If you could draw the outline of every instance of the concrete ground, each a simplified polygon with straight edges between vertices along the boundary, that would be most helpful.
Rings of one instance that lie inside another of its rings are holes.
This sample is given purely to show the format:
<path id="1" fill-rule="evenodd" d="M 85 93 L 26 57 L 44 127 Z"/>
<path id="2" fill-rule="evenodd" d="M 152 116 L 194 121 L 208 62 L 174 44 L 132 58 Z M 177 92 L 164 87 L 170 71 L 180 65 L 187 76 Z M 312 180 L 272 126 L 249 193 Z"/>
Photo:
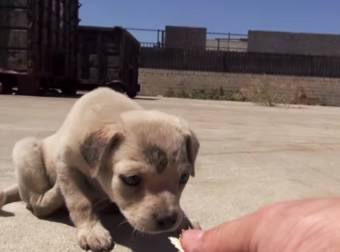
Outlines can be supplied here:
<path id="1" fill-rule="evenodd" d="M 189 121 L 196 132 L 201 142 L 201 149 L 197 162 L 197 176 L 191 179 L 184 192 L 182 199 L 182 205 L 191 220 L 199 221 L 204 228 L 208 228 L 221 222 L 232 219 L 257 209 L 262 206 L 276 201 L 308 197 L 331 196 L 340 195 L 340 108 L 332 107 L 295 106 L 270 108 L 246 103 L 173 99 L 149 99 L 142 98 L 135 100 L 145 107 L 164 111 L 183 117 Z M 65 98 L 46 98 L 11 96 L 0 96 L 0 189 L 15 182 L 10 156 L 13 143 L 24 136 L 32 136 L 44 137 L 57 129 L 74 100 Z M 75 230 L 63 215 L 44 220 L 36 219 L 20 202 L 5 206 L 0 215 L 0 251 L 80 251 L 76 243 Z M 151 237 L 146 235 L 134 234 L 126 224 L 120 224 L 111 230 L 118 245 L 115 251 L 134 251 L 138 252 L 153 251 L 173 251 L 164 236 Z M 106 224 L 123 222 L 118 216 L 106 218 Z"/>

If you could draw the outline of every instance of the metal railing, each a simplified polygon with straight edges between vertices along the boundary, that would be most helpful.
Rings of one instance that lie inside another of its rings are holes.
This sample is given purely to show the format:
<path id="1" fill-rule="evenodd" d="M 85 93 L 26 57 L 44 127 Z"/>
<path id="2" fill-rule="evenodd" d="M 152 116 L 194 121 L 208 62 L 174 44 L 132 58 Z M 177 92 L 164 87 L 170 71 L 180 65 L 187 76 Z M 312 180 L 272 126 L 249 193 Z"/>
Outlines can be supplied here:
<path id="1" fill-rule="evenodd" d="M 207 50 L 226 51 L 230 51 L 243 52 L 247 51 L 247 48 L 248 38 L 247 34 L 230 33 L 212 32 L 208 32 L 207 35 L 206 48 Z"/>
<path id="2" fill-rule="evenodd" d="M 207 32 L 206 46 L 206 50 L 223 51 L 230 51 L 243 52 L 247 51 L 247 46 L 248 38 L 247 34 L 232 33 L 212 32 Z M 152 48 L 163 48 L 165 45 L 165 30 L 161 29 L 129 28 L 125 28 L 132 33 L 141 43 L 141 47 Z"/>
<path id="3" fill-rule="evenodd" d="M 141 55 L 140 66 L 144 68 L 163 69 L 177 70 L 198 71 L 223 72 L 240 73 L 268 74 L 279 75 L 311 76 L 326 77 L 340 77 L 340 57 L 319 56 L 295 55 L 264 53 L 243 52 L 233 51 L 201 50 L 178 49 L 164 48 L 142 48 Z"/>

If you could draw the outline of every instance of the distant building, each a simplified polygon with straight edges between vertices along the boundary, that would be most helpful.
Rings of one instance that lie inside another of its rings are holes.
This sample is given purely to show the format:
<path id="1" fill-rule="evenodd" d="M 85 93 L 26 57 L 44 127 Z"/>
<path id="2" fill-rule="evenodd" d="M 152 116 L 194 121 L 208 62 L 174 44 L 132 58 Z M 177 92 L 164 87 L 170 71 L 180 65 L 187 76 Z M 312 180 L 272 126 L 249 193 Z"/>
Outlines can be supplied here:
<path id="1" fill-rule="evenodd" d="M 284 32 L 262 31 L 248 31 L 248 52 L 276 53 L 283 54 L 313 55 L 320 56 L 340 56 L 340 35 L 322 34 L 298 33 Z"/>
<path id="2" fill-rule="evenodd" d="M 206 38 L 207 30 L 206 28 L 198 27 L 190 27 L 170 26 L 166 26 L 165 31 L 165 47 L 168 48 L 177 48 L 192 49 L 205 50 L 206 46 Z"/>

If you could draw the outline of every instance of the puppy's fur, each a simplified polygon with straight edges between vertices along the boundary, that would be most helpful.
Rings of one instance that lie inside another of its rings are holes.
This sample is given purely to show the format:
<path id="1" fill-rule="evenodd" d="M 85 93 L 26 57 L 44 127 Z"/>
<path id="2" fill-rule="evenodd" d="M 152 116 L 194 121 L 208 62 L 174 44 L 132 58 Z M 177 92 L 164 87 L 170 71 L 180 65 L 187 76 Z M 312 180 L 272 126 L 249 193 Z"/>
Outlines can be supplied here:
<path id="1" fill-rule="evenodd" d="M 94 201 L 110 200 L 115 203 L 129 222 L 134 228 L 143 232 L 155 233 L 176 229 L 184 217 L 179 204 L 180 195 L 189 176 L 194 174 L 194 165 L 199 146 L 199 142 L 187 123 L 177 117 L 160 112 L 143 110 L 138 104 L 123 95 L 106 88 L 99 88 L 81 97 L 74 105 L 59 130 L 54 134 L 42 140 L 34 138 L 26 138 L 16 143 L 13 152 L 13 158 L 18 184 L 0 193 L 0 207 L 5 204 L 22 199 L 36 216 L 47 216 L 65 205 L 69 211 L 72 220 L 77 228 L 78 241 L 82 248 L 97 251 L 110 250 L 114 244 L 109 232 L 104 228 L 93 210 Z"/>

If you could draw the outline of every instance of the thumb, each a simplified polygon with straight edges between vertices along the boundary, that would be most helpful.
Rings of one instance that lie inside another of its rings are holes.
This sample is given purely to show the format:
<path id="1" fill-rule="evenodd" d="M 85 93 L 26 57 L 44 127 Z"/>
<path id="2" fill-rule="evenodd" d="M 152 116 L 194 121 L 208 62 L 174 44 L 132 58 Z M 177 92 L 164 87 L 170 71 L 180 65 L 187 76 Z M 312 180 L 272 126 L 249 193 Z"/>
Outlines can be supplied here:
<path id="1" fill-rule="evenodd" d="M 181 243 L 183 247 L 185 252 L 252 252 L 251 247 L 253 247 L 251 243 L 253 234 L 256 227 L 259 219 L 257 214 L 251 214 L 234 221 L 228 222 L 225 223 L 206 231 L 198 230 L 187 230 L 182 234 Z"/>

